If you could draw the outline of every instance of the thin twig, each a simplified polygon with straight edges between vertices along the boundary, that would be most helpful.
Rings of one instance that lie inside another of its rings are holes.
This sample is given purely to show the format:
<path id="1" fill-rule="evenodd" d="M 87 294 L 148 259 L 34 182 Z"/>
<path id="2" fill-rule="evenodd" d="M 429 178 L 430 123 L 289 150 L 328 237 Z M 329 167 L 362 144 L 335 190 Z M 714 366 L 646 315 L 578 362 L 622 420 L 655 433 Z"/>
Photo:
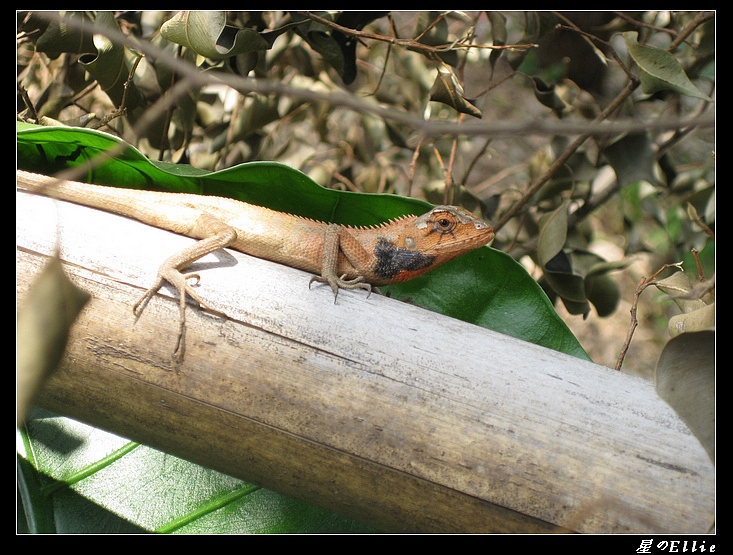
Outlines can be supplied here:
<path id="1" fill-rule="evenodd" d="M 700 12 L 686 28 L 682 30 L 670 44 L 667 49 L 668 52 L 673 52 L 681 43 L 685 41 L 688 36 L 693 33 L 698 26 L 709 20 L 714 19 L 715 15 L 715 12 L 709 11 L 707 12 Z"/>
<path id="2" fill-rule="evenodd" d="M 638 327 L 637 308 L 640 295 L 646 288 L 657 283 L 656 279 L 659 274 L 671 267 L 680 267 L 680 263 L 674 263 L 670 264 L 665 264 L 649 278 L 642 277 L 640 282 L 636 289 L 630 311 L 631 316 L 631 320 L 628 332 L 614 370 L 620 371 L 625 357 L 627 353 L 636 328 Z"/>
<path id="3" fill-rule="evenodd" d="M 501 229 L 534 195 L 563 165 L 567 160 L 592 134 L 584 133 L 572 142 L 545 173 L 534 183 L 530 187 L 521 199 L 512 206 L 495 226 L 496 231 Z M 610 116 L 631 94 L 639 86 L 639 81 L 629 73 L 629 82 L 627 87 L 618 95 L 593 123 L 597 124 L 602 122 Z M 671 51 L 700 25 L 715 16 L 715 12 L 701 12 L 677 37 L 666 50 Z"/>
<path id="4" fill-rule="evenodd" d="M 666 33 L 675 36 L 676 34 L 675 30 L 663 27 L 653 25 L 637 20 L 625 13 L 620 11 L 614 11 L 613 14 L 636 26 L 643 28 L 649 29 L 653 31 Z"/>
<path id="5" fill-rule="evenodd" d="M 699 214 L 696 209 L 692 203 L 688 202 L 687 205 L 687 210 L 688 216 L 692 222 L 696 224 L 699 228 L 713 240 L 715 240 L 715 234 L 709 226 L 700 218 Z"/>
<path id="6" fill-rule="evenodd" d="M 344 188 L 349 190 L 353 192 L 360 192 L 360 189 L 348 178 L 339 172 L 334 170 L 335 171 L 331 171 L 331 177 L 337 179 L 344 187 Z"/>
<path id="7" fill-rule="evenodd" d="M 534 195 L 565 163 L 570 157 L 586 140 L 593 135 L 590 133 L 585 133 L 575 139 L 540 178 L 532 184 L 522 198 L 513 205 L 502 217 L 495 227 L 497 231 L 503 227 L 512 217 L 524 207 Z M 626 88 L 619 94 L 599 116 L 594 122 L 599 123 L 609 117 L 632 93 L 638 85 L 638 81 L 634 80 L 628 83 Z"/>
<path id="8" fill-rule="evenodd" d="M 696 264 L 696 268 L 698 273 L 698 277 L 701 282 L 705 282 L 705 277 L 699 257 L 699 252 L 697 248 L 692 248 L 692 254 Z"/>
<path id="9" fill-rule="evenodd" d="M 127 109 L 126 104 L 129 87 L 133 84 L 133 78 L 138 66 L 142 59 L 142 54 L 136 58 L 136 59 L 123 86 L 123 95 L 119 107 L 114 110 L 100 120 L 95 128 L 100 128 L 109 124 L 113 120 L 125 114 Z"/>
<path id="10" fill-rule="evenodd" d="M 429 54 L 437 54 L 446 52 L 458 48 L 476 48 L 491 49 L 520 50 L 532 48 L 536 44 L 490 45 L 477 45 L 464 43 L 462 38 L 452 43 L 447 43 L 440 45 L 431 45 L 420 42 L 418 39 L 401 39 L 396 37 L 355 30 L 338 24 L 308 11 L 299 11 L 298 14 L 313 21 L 338 31 L 348 36 L 364 39 L 379 41 L 423 51 Z M 423 32 L 427 32 L 428 28 Z"/>
<path id="11" fill-rule="evenodd" d="M 475 154 L 468 163 L 463 175 L 461 179 L 461 183 L 466 183 L 476 164 L 478 163 L 479 159 L 483 157 L 492 141 L 492 138 L 487 138 L 481 147 Z M 504 169 L 499 173 L 503 173 Z"/>
<path id="12" fill-rule="evenodd" d="M 332 107 L 339 107 L 374 115 L 409 127 L 424 137 L 434 137 L 459 135 L 466 137 L 481 136 L 506 137 L 513 136 L 573 134 L 586 133 L 590 136 L 604 136 L 653 130 L 671 130 L 695 125 L 699 127 L 713 127 L 715 123 L 715 114 L 705 114 L 696 119 L 684 118 L 657 119 L 649 121 L 631 121 L 599 122 L 598 120 L 585 122 L 532 120 L 526 121 L 492 121 L 470 122 L 460 126 L 452 121 L 427 121 L 423 118 L 395 108 L 383 106 L 372 101 L 368 102 L 352 94 L 339 91 L 324 93 L 313 88 L 295 87 L 281 81 L 252 78 L 223 73 L 201 72 L 191 63 L 175 57 L 150 43 L 126 36 L 112 28 L 104 30 L 105 36 L 115 43 L 132 47 L 187 78 L 188 86 L 192 88 L 215 84 L 224 84 L 244 94 L 257 93 L 264 95 L 280 95 L 314 103 L 324 103 Z M 63 21 L 68 27 L 90 32 L 99 32 L 98 28 L 83 20 L 70 18 Z M 60 21 L 62 17 L 53 12 L 43 12 L 40 16 L 49 20 Z"/>
<path id="13" fill-rule="evenodd" d="M 17 88 L 26 106 L 30 112 L 32 117 L 36 124 L 40 124 L 40 118 L 34 104 L 30 98 L 28 94 L 27 90 L 20 82 L 17 84 Z"/>
<path id="14" fill-rule="evenodd" d="M 420 137 L 417 145 L 414 150 L 412 158 L 409 166 L 408 177 L 408 196 L 413 197 L 412 189 L 413 183 L 414 183 L 415 171 L 422 146 L 424 138 Z"/>

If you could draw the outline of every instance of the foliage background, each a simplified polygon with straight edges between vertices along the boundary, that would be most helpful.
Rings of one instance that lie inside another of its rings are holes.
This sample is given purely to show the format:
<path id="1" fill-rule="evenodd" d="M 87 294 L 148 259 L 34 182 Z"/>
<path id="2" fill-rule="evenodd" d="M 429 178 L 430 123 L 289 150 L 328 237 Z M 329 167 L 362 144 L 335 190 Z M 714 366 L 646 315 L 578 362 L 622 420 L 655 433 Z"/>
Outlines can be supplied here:
<path id="1" fill-rule="evenodd" d="M 649 277 L 665 264 L 681 262 L 695 283 L 699 274 L 690 250 L 697 249 L 704 276 L 714 274 L 714 241 L 693 221 L 688 202 L 707 226 L 714 230 L 714 29 L 714 12 L 342 12 L 313 14 L 293 12 L 89 12 L 53 14 L 18 12 L 18 113 L 22 120 L 99 128 L 121 137 L 152 158 L 213 171 L 256 159 L 278 161 L 298 169 L 325 187 L 372 193 L 389 193 L 466 206 L 481 213 L 498 228 L 494 246 L 522 262 L 546 289 L 560 313 L 595 362 L 613 367 L 626 339 L 634 293 L 642 276 Z M 680 309 L 650 288 L 640 296 L 639 324 L 623 368 L 650 378 L 668 336 L 667 321 Z M 136 41 L 146 57 L 138 61 L 135 49 L 121 47 L 115 33 Z M 92 24 L 97 35 L 59 24 L 58 18 Z M 620 122 L 627 127 L 596 135 L 605 122 Z M 165 54 L 187 65 L 172 73 Z M 130 74 L 134 85 L 123 87 Z"/>

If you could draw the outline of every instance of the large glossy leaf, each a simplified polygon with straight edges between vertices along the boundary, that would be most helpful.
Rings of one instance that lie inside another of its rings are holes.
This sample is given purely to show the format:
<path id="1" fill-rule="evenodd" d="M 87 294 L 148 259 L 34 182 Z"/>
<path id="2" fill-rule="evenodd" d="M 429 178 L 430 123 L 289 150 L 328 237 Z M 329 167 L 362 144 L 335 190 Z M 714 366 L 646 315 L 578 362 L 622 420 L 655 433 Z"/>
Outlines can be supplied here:
<path id="1" fill-rule="evenodd" d="M 357 532 L 369 529 L 223 475 L 97 431 L 69 432 L 73 439 L 66 441 L 61 430 L 79 425 L 67 419 L 45 417 L 33 421 L 23 439 L 27 459 L 19 458 L 19 486 L 32 530 L 75 532 L 91 531 L 130 532 L 146 530 L 193 532 Z M 429 206 L 425 202 L 388 195 L 368 195 L 334 191 L 320 187 L 302 173 L 281 164 L 266 162 L 249 163 L 213 173 L 186 166 L 154 162 L 113 136 L 90 130 L 19 125 L 17 135 L 18 167 L 51 174 L 101 156 L 108 158 L 102 165 L 85 173 L 85 180 L 101 184 L 223 195 L 308 217 L 353 225 L 370 225 L 408 213 L 424 213 Z M 411 297 L 414 304 L 586 359 L 587 355 L 557 314 L 542 290 L 521 265 L 502 252 L 483 247 L 410 282 L 385 288 L 385 292 L 397 298 Z M 49 437 L 62 440 L 62 446 L 51 447 Z M 99 435 L 105 437 L 102 448 L 96 445 Z M 111 159 L 105 153 L 119 148 Z M 70 476 L 84 478 L 69 484 Z"/>
<path id="2" fill-rule="evenodd" d="M 121 145 L 125 148 L 113 158 L 107 158 L 102 165 L 85 173 L 85 180 L 93 183 L 171 191 L 181 191 L 227 196 L 277 210 L 315 219 L 357 226 L 374 225 L 402 215 L 425 213 L 431 206 L 422 201 L 390 195 L 371 195 L 336 191 L 322 188 L 300 172 L 281 164 L 270 162 L 254 162 L 215 172 L 208 172 L 188 166 L 152 162 L 132 147 L 107 134 L 83 129 L 24 126 L 18 130 L 18 166 L 23 169 L 51 174 L 66 168 L 76 166 Z M 409 292 L 415 303 L 466 321 L 496 330 L 583 358 L 587 356 L 574 337 L 552 308 L 543 292 L 520 265 L 494 249 L 481 248 L 407 284 L 391 287 L 396 295 Z M 522 321 L 517 314 L 533 314 L 531 322 Z M 537 328 L 543 332 L 526 334 L 528 330 Z"/>
<path id="3" fill-rule="evenodd" d="M 18 484 L 21 501 L 18 514 L 18 530 L 39 533 L 136 533 L 147 532 L 170 533 L 354 533 L 375 532 L 371 528 L 289 498 L 85 425 L 36 408 L 27 428 L 19 433 Z"/>

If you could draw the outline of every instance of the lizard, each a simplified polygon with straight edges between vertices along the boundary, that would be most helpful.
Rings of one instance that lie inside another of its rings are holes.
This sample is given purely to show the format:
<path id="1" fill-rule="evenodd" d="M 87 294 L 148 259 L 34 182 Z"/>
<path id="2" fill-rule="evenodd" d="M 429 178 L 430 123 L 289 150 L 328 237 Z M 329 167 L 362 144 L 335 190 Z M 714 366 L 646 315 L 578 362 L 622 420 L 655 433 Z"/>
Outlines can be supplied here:
<path id="1" fill-rule="evenodd" d="M 309 283 L 324 283 L 332 288 L 335 303 L 339 289 L 360 289 L 371 293 L 371 288 L 407 281 L 463 254 L 493 241 L 495 231 L 488 223 L 462 208 L 450 206 L 437 206 L 421 216 L 406 215 L 375 226 L 353 227 L 314 220 L 223 197 L 111 187 L 59 179 L 18 169 L 17 186 L 28 191 L 126 216 L 146 224 L 199 240 L 166 259 L 159 268 L 156 281 L 133 306 L 134 316 L 139 317 L 149 301 L 167 281 L 175 288 L 179 297 L 179 330 L 173 358 L 182 358 L 185 347 L 185 324 L 186 298 L 190 297 L 201 307 L 207 306 L 189 282 L 199 283 L 200 275 L 181 271 L 202 257 L 219 249 L 230 248 L 246 254 L 289 266 L 314 274 Z"/>

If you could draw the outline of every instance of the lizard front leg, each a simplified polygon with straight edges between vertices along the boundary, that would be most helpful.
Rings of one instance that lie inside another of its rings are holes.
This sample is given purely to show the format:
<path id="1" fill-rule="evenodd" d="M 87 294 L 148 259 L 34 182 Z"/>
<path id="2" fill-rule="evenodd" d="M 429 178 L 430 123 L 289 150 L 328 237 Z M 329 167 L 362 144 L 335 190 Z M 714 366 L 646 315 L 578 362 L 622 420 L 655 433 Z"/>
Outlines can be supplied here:
<path id="1" fill-rule="evenodd" d="M 314 282 L 325 283 L 329 284 L 334 294 L 334 301 L 335 303 L 339 289 L 360 289 L 365 290 L 371 293 L 373 287 L 368 283 L 364 282 L 364 276 L 359 276 L 350 280 L 345 279 L 347 275 L 338 276 L 338 264 L 339 252 L 343 250 L 346 252 L 342 243 L 348 241 L 348 237 L 345 236 L 343 227 L 337 224 L 329 224 L 326 228 L 324 236 L 323 256 L 321 276 L 313 276 L 309 283 L 309 287 Z M 356 248 L 362 248 L 357 242 Z"/>
<path id="2" fill-rule="evenodd" d="M 132 310 L 137 318 L 141 315 L 150 299 L 154 296 L 165 282 L 170 283 L 177 291 L 179 295 L 179 330 L 176 345 L 173 351 L 173 357 L 180 360 L 183 356 L 185 349 L 185 339 L 186 323 L 185 319 L 186 303 L 186 295 L 190 296 L 199 306 L 206 307 L 206 305 L 190 285 L 188 280 L 196 280 L 196 284 L 201 279 L 198 273 L 184 273 L 180 271 L 206 255 L 228 246 L 235 242 L 237 238 L 236 230 L 212 216 L 204 212 L 196 222 L 197 235 L 205 237 L 201 240 L 166 259 L 159 268 L 156 281 L 134 305 Z"/>

